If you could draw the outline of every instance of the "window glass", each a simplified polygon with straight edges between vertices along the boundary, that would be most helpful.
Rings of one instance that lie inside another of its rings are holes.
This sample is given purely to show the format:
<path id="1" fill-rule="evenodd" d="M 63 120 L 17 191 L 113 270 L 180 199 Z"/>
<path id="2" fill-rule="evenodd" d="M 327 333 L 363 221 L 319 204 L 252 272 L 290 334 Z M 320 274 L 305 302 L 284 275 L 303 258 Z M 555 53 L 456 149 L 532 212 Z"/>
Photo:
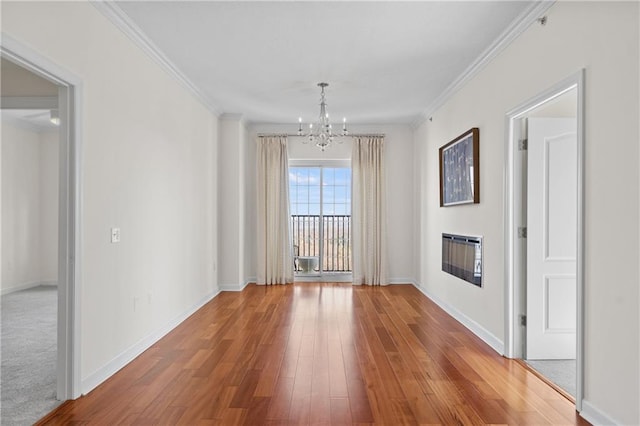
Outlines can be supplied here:
<path id="1" fill-rule="evenodd" d="M 351 170 L 346 167 L 306 167 L 292 166 L 289 170 L 289 180 L 291 220 L 293 241 L 297 255 L 302 258 L 317 257 L 323 272 L 351 272 L 351 247 L 350 243 L 351 231 Z M 319 273 L 317 269 L 309 271 L 307 259 L 305 265 L 296 264 L 296 273 Z"/>

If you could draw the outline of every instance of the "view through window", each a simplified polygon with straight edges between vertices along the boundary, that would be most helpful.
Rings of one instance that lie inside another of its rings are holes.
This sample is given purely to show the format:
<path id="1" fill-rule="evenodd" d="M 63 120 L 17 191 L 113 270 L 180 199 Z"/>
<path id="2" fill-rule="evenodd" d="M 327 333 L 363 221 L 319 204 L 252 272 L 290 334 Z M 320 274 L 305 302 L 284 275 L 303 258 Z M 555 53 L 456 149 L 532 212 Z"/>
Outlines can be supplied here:
<path id="1" fill-rule="evenodd" d="M 290 188 L 291 220 L 294 250 L 296 275 L 317 275 L 325 272 L 351 272 L 351 169 L 346 167 L 303 167 L 293 166 L 289 168 Z"/>

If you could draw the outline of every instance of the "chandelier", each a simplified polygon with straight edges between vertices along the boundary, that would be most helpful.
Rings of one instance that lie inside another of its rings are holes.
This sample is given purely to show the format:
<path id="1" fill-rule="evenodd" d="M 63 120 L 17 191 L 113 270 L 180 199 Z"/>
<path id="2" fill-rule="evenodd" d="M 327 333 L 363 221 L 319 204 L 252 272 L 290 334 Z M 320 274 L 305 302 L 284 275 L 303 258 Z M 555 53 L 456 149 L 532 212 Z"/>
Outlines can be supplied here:
<path id="1" fill-rule="evenodd" d="M 313 122 L 309 124 L 309 131 L 305 134 L 302 128 L 302 118 L 299 118 L 299 126 L 297 135 L 305 137 L 304 144 L 312 142 L 323 151 L 330 146 L 334 139 L 343 136 L 348 136 L 348 131 L 346 125 L 346 118 L 343 118 L 342 132 L 339 134 L 333 133 L 332 127 L 327 110 L 327 106 L 324 89 L 330 84 L 323 82 L 317 84 L 321 89 L 320 108 L 320 112 L 318 120 L 314 126 Z M 339 140 L 340 144 L 343 141 Z"/>

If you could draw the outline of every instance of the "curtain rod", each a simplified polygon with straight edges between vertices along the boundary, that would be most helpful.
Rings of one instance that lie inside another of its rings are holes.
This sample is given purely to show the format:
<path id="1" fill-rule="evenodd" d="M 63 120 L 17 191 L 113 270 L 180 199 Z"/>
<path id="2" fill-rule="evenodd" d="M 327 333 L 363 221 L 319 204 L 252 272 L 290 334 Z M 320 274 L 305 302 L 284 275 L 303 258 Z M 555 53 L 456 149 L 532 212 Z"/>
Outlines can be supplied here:
<path id="1" fill-rule="evenodd" d="M 303 138 L 304 137 L 309 137 L 304 135 L 280 133 L 258 133 L 257 136 L 260 137 L 299 137 Z M 335 135 L 334 138 L 360 137 L 386 137 L 385 133 L 379 134 L 363 134 L 355 133 L 357 134 L 341 135 Z"/>

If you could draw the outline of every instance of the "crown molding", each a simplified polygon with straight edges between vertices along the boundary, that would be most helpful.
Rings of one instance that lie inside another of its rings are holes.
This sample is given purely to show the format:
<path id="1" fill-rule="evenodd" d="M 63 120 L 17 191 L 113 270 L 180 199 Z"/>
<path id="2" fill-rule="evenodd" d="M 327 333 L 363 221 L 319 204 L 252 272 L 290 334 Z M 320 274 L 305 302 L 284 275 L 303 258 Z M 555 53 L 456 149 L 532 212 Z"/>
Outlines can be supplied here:
<path id="1" fill-rule="evenodd" d="M 544 0 L 537 1 L 531 5 L 516 18 L 500 35 L 495 41 L 475 59 L 434 101 L 412 122 L 411 126 L 415 129 L 425 122 L 434 112 L 442 106 L 462 87 L 474 77 L 491 61 L 517 38 L 533 23 L 539 18 L 554 4 L 556 0 Z"/>
<path id="2" fill-rule="evenodd" d="M 221 116 L 221 110 L 206 93 L 201 90 L 185 75 L 181 72 L 178 68 L 146 35 L 120 7 L 111 0 L 90 0 L 90 3 L 128 37 L 172 77 L 174 78 L 186 89 L 201 103 L 217 117 Z"/>
<path id="3" fill-rule="evenodd" d="M 225 121 L 242 121 L 243 119 L 243 114 L 239 113 L 224 113 L 219 116 L 220 120 Z"/>

